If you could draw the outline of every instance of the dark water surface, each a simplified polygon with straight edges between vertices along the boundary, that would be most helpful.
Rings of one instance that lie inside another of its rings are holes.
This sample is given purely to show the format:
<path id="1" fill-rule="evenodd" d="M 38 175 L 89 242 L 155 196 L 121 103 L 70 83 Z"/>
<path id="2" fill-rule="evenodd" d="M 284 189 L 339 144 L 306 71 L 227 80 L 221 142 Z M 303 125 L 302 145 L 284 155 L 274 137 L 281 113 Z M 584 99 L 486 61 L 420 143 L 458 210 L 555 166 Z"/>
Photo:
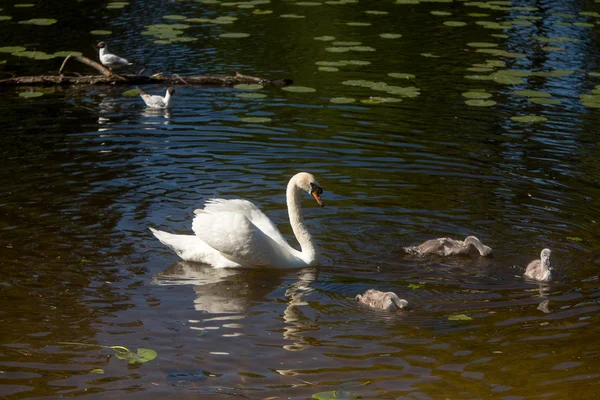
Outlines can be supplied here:
<path id="1" fill-rule="evenodd" d="M 380 399 L 547 399 L 590 399 L 600 394 L 600 228 L 600 140 L 597 96 L 600 91 L 600 4 L 589 1 L 394 2 L 388 1 L 291 2 L 133 1 L 122 9 L 108 9 L 105 1 L 40 2 L 31 7 L 16 7 L 11 0 L 1 3 L 0 15 L 13 16 L 0 22 L 0 46 L 23 46 L 29 51 L 78 51 L 95 58 L 91 45 L 104 38 L 112 51 L 146 66 L 146 73 L 231 75 L 234 71 L 269 78 L 289 78 L 315 92 L 295 93 L 276 88 L 259 89 L 262 98 L 239 97 L 250 90 L 179 86 L 171 112 L 149 112 L 139 98 L 121 95 L 128 87 L 63 88 L 33 99 L 18 96 L 25 88 L 0 88 L 0 397 L 6 399 L 83 396 L 90 399 L 125 398 L 303 399 L 330 389 Z M 305 200 L 307 223 L 326 257 L 322 267 L 303 270 L 221 270 L 182 262 L 150 234 L 148 227 L 190 234 L 193 211 L 211 196 L 244 197 L 260 205 L 295 246 L 285 208 L 284 188 L 289 178 L 299 170 L 313 173 L 324 188 L 325 209 Z M 463 238 L 472 233 L 494 249 L 493 258 L 422 258 L 405 255 L 402 248 L 437 236 Z M 411 304 L 406 312 L 377 312 L 358 306 L 352 297 L 372 287 L 394 291 Z M 0 76 L 57 72 L 63 59 L 36 60 L 0 51 Z M 552 249 L 556 275 L 552 283 L 540 284 L 522 279 L 524 268 L 545 247 Z M 108 348 L 65 345 L 60 341 L 157 350 L 158 358 L 143 365 L 128 364 Z M 155 37 L 141 34 L 149 24 L 188 24 L 181 35 L 197 40 L 160 44 Z M 475 92 L 496 104 L 468 105 L 464 92 Z M 231 25 L 180 19 L 238 17 Z M 17 23 L 32 18 L 57 18 L 50 27 Z M 546 118 L 534 124 L 510 118 L 530 115 Z M 232 31 L 251 34 L 241 39 L 219 37 Z M 347 105 L 330 102 L 339 97 L 355 100 Z M 88 33 L 100 29 L 113 31 L 105 37 Z M 70 69 L 89 74 L 87 67 L 72 64 Z M 147 92 L 164 93 L 165 87 L 146 87 Z M 265 122 L 247 122 L 246 117 L 270 118 Z M 343 66 L 319 63 L 351 60 Z M 472 320 L 449 320 L 460 313 Z M 547 299 L 549 313 L 537 308 Z M 388 98 L 375 105 L 370 96 Z M 411 74 L 415 77 L 393 77 L 389 73 Z"/>

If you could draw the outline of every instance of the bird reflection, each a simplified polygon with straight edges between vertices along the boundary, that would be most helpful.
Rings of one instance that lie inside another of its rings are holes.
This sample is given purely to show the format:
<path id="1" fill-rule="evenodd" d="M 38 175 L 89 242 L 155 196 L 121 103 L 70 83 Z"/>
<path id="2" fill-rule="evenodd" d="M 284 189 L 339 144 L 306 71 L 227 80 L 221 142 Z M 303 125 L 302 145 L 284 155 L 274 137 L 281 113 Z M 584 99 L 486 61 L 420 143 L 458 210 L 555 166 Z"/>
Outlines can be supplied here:
<path id="1" fill-rule="evenodd" d="M 196 310 L 207 313 L 216 314 L 228 314 L 219 319 L 235 319 L 245 317 L 251 304 L 261 304 L 268 295 L 280 287 L 282 281 L 290 274 L 290 270 L 222 268 L 216 268 L 203 264 L 181 261 L 172 265 L 155 276 L 152 282 L 157 285 L 192 285 L 195 293 L 194 306 Z M 288 351 L 300 351 L 311 345 L 303 338 L 303 333 L 315 329 L 312 325 L 312 321 L 303 314 L 301 307 L 308 305 L 304 298 L 313 291 L 312 284 L 316 279 L 317 273 L 316 268 L 305 268 L 297 273 L 297 280 L 286 289 L 285 295 L 288 300 L 283 315 L 283 337 L 294 343 L 282 346 Z"/>
<path id="2" fill-rule="evenodd" d="M 139 122 L 143 125 L 151 125 L 160 124 L 169 125 L 171 122 L 171 118 L 172 114 L 170 109 L 161 109 L 145 107 L 141 113 L 141 117 L 150 118 L 149 120 L 143 120 Z M 155 118 L 161 118 L 161 117 L 165 119 L 165 121 L 158 120 Z"/>

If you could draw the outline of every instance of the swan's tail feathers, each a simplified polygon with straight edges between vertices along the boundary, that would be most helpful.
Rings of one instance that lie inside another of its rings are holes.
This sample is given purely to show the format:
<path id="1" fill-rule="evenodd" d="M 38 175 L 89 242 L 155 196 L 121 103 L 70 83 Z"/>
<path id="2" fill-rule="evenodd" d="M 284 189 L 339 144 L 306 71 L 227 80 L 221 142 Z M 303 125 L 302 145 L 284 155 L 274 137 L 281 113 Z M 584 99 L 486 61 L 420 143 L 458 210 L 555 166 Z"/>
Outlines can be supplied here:
<path id="1" fill-rule="evenodd" d="M 186 261 L 197 262 L 211 265 L 217 268 L 224 268 L 239 267 L 239 264 L 226 258 L 217 251 L 209 246 L 196 235 L 178 235 L 162 231 L 149 227 L 154 236 L 162 243 L 171 249 L 181 258 Z"/>

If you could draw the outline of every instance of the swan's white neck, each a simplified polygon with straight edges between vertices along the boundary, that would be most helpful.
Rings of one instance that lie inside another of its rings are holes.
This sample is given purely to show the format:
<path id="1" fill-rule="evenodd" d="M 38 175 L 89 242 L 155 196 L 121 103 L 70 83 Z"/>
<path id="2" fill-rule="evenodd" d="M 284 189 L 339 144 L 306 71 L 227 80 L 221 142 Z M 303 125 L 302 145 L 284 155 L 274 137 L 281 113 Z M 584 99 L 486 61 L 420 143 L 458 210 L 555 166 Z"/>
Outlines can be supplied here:
<path id="1" fill-rule="evenodd" d="M 288 184 L 286 194 L 287 204 L 290 223 L 296 238 L 300 245 L 302 251 L 297 255 L 309 266 L 318 264 L 319 258 L 319 254 L 318 250 L 312 241 L 312 237 L 304 224 L 303 214 L 301 206 L 301 194 L 302 190 L 297 184 L 293 178 Z"/>
<path id="2" fill-rule="evenodd" d="M 172 97 L 169 91 L 167 90 L 165 97 L 164 96 L 165 107 L 169 107 L 171 103 L 172 99 Z"/>
<path id="3" fill-rule="evenodd" d="M 100 56 L 104 56 L 107 50 L 107 49 L 106 45 L 105 47 L 99 49 L 99 54 Z"/>

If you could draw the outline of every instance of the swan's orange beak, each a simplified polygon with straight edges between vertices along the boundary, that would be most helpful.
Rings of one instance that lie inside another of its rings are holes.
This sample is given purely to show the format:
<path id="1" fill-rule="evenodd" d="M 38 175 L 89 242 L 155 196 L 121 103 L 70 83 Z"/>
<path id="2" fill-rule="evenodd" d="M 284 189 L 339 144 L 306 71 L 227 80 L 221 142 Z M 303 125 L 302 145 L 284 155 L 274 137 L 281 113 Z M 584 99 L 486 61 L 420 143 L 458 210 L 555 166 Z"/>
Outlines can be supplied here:
<path id="1" fill-rule="evenodd" d="M 320 206 L 323 207 L 324 205 L 323 201 L 322 200 L 320 195 L 320 191 L 318 190 L 314 190 L 311 194 L 315 199 Z"/>

